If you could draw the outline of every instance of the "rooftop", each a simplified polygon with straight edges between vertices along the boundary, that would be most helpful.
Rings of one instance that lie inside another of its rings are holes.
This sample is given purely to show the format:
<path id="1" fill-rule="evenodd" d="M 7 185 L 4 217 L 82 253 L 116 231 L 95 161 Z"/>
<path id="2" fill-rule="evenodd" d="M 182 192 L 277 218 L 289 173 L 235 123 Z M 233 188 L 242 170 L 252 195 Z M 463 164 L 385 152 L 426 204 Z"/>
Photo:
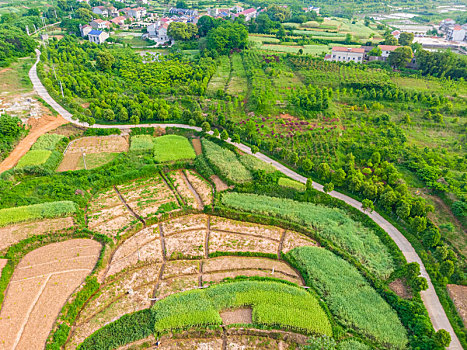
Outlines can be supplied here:
<path id="1" fill-rule="evenodd" d="M 400 46 L 392 45 L 379 45 L 379 48 L 383 51 L 394 51 Z"/>
<path id="2" fill-rule="evenodd" d="M 93 30 L 89 32 L 88 35 L 94 35 L 98 36 L 103 32 L 98 30 L 97 30 Z"/>
<path id="3" fill-rule="evenodd" d="M 364 53 L 364 48 L 355 48 L 337 47 L 333 47 L 332 50 L 334 52 L 345 52 L 360 53 Z"/>

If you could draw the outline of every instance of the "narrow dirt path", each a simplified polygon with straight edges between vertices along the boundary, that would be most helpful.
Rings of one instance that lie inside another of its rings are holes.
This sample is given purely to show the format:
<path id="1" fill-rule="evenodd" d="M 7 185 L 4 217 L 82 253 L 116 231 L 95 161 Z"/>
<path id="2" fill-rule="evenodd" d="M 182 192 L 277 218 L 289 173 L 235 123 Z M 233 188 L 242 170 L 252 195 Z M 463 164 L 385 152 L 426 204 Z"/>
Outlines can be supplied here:
<path id="1" fill-rule="evenodd" d="M 146 225 L 146 224 L 145 220 L 132 209 L 128 204 L 116 186 L 114 186 L 114 189 L 121 201 L 125 206 L 131 213 L 131 214 L 141 222 L 142 222 L 145 227 Z"/>
<path id="2" fill-rule="evenodd" d="M 55 117 L 53 116 L 47 115 L 35 120 L 30 120 L 33 124 L 27 136 L 21 140 L 12 152 L 0 164 L 0 173 L 1 173 L 14 167 L 17 163 L 21 157 L 25 155 L 40 136 L 50 131 L 55 129 L 60 126 L 69 122 L 60 116 Z"/>
<path id="3" fill-rule="evenodd" d="M 194 188 L 191 183 L 188 179 L 185 173 L 181 170 L 179 170 L 179 172 L 188 188 L 195 198 L 199 210 L 203 210 L 204 206 L 201 198 Z"/>

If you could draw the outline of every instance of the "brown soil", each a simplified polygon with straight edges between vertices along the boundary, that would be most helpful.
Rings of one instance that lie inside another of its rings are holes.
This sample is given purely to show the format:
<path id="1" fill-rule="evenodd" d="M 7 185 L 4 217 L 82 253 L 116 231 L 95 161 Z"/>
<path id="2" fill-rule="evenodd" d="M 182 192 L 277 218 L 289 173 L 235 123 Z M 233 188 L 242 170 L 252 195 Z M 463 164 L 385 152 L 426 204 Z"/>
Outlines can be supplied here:
<path id="1" fill-rule="evenodd" d="M 395 280 L 389 284 L 389 288 L 393 291 L 399 296 L 405 299 L 410 299 L 412 296 L 404 282 L 400 279 Z"/>
<path id="2" fill-rule="evenodd" d="M 60 165 L 59 165 L 57 169 L 57 172 L 70 171 L 76 170 L 77 167 L 82 156 L 82 154 L 75 153 L 71 154 L 66 153 Z"/>
<path id="3" fill-rule="evenodd" d="M 59 231 L 60 230 L 74 225 L 72 217 L 49 219 L 38 221 L 7 226 L 0 228 L 0 251 L 18 242 L 31 236 L 36 235 Z"/>
<path id="4" fill-rule="evenodd" d="M 287 120 L 296 121 L 300 120 L 298 118 L 293 116 L 289 114 L 282 114 L 281 113 L 280 118 Z"/>
<path id="5" fill-rule="evenodd" d="M 212 182 L 214 182 L 216 189 L 217 192 L 220 192 L 228 189 L 229 187 L 226 183 L 221 180 L 217 175 L 212 175 L 210 179 L 211 179 Z"/>
<path id="6" fill-rule="evenodd" d="M 13 275 L 8 287 L 3 305 L 0 311 L 0 342 L 5 349 L 36 349 L 43 348 L 48 335 L 60 311 L 70 294 L 80 285 L 95 266 L 102 246 L 98 242 L 88 239 L 75 239 L 67 241 L 48 245 L 37 249 L 28 254 L 22 259 Z"/>
<path id="7" fill-rule="evenodd" d="M 25 155 L 29 151 L 31 147 L 40 136 L 64 124 L 69 123 L 65 119 L 60 116 L 55 117 L 50 115 L 45 115 L 36 119 L 31 117 L 28 121 L 30 128 L 28 135 L 20 141 L 13 151 L 9 155 L 9 156 L 0 163 L 0 173 L 10 169 L 14 167 L 21 157 Z"/>
<path id="8" fill-rule="evenodd" d="M 6 265 L 8 261 L 8 259 L 0 259 L 0 276 L 1 278 L 1 274 L 3 269 Z"/>
<path id="9" fill-rule="evenodd" d="M 194 138 L 196 139 L 192 139 L 193 148 L 194 148 L 196 155 L 198 155 L 202 154 L 202 148 L 201 144 L 200 139 Z"/>
<path id="10" fill-rule="evenodd" d="M 210 205 L 212 202 L 213 190 L 211 186 L 207 181 L 194 171 L 190 170 L 186 170 L 185 172 L 187 179 L 193 187 L 194 189 L 201 199 L 204 205 Z"/>
<path id="11" fill-rule="evenodd" d="M 69 123 L 70 124 L 66 124 L 59 127 L 53 131 L 53 134 L 57 134 L 62 135 L 67 137 L 72 136 L 78 136 L 83 134 L 85 129 L 86 128 L 79 127 L 73 124 Z"/>
<path id="12" fill-rule="evenodd" d="M 68 147 L 67 153 L 86 153 L 90 154 L 95 153 L 108 153 L 125 152 L 129 149 L 129 144 L 125 138 L 121 136 L 90 136 L 74 140 Z"/>
<path id="13" fill-rule="evenodd" d="M 250 308 L 237 308 L 239 309 L 231 310 L 227 310 L 220 313 L 220 317 L 222 318 L 223 322 L 224 325 L 239 324 L 251 324 L 252 322 L 252 309 Z"/>
<path id="14" fill-rule="evenodd" d="M 285 234 L 283 243 L 282 248 L 282 252 L 285 253 L 297 247 L 306 246 L 318 246 L 317 242 L 316 242 L 304 235 L 296 232 L 291 231 L 287 231 Z"/>
<path id="15" fill-rule="evenodd" d="M 0 69 L 0 74 L 11 70 L 11 68 L 5 68 L 1 70 Z"/>
<path id="16" fill-rule="evenodd" d="M 465 327 L 467 327 L 467 286 L 460 285 L 456 285 L 448 284 L 447 287 L 449 294 L 455 305 L 463 321 Z"/>

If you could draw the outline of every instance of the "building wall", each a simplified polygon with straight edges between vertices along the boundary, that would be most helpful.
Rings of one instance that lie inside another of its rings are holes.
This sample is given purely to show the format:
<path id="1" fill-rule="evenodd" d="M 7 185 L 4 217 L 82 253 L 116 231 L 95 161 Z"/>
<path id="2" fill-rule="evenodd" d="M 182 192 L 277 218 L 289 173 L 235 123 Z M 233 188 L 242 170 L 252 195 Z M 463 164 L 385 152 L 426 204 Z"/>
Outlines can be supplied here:
<path id="1" fill-rule="evenodd" d="M 363 59 L 364 53 L 346 52 L 342 52 L 336 51 L 338 52 L 333 51 L 330 58 L 332 61 L 347 62 L 353 61 L 358 63 L 362 63 Z"/>

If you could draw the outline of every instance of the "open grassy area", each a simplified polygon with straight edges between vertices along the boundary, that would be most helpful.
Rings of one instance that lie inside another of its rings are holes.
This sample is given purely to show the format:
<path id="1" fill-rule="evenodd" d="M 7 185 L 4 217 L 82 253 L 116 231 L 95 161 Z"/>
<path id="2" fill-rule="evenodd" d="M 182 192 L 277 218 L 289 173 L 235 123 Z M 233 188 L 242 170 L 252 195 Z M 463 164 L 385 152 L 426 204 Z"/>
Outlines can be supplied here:
<path id="1" fill-rule="evenodd" d="M 34 61 L 34 59 L 28 57 L 20 59 L 19 58 L 17 62 L 13 62 L 9 67 L 5 68 L 0 68 L 0 93 L 8 95 L 13 94 L 17 94 L 32 91 L 32 84 L 28 76 L 28 72 Z"/>
<path id="2" fill-rule="evenodd" d="M 228 82 L 229 77 L 230 73 L 230 61 L 228 56 L 221 56 L 218 60 L 218 64 L 216 72 L 211 78 L 207 87 L 207 93 L 213 95 L 211 94 L 216 94 L 218 90 L 224 91 Z"/>
<path id="3" fill-rule="evenodd" d="M 120 153 L 94 153 L 85 155 L 86 169 L 93 169 L 106 164 L 110 162 L 116 158 Z M 83 157 L 80 157 L 78 163 L 76 170 L 83 169 L 84 169 L 84 162 Z"/>
<path id="4" fill-rule="evenodd" d="M 181 136 L 175 135 L 165 135 L 154 139 L 154 157 L 157 162 L 163 162 L 194 159 L 196 156 L 193 148 L 191 144 L 187 138 Z"/>

